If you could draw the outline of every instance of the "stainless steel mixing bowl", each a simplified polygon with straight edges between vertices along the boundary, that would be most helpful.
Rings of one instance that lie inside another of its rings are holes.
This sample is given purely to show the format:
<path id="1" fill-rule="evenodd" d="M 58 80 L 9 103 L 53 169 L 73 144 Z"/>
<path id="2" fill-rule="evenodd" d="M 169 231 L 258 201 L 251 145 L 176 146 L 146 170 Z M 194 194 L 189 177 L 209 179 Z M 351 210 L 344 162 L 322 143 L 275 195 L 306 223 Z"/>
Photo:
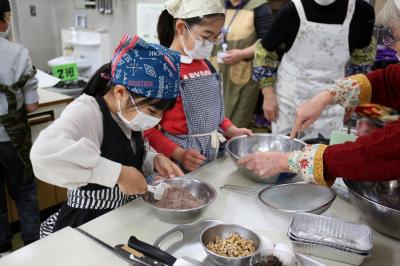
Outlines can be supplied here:
<path id="1" fill-rule="evenodd" d="M 160 208 L 154 205 L 158 202 L 154 198 L 154 193 L 147 192 L 143 195 L 143 199 L 154 211 L 159 218 L 164 221 L 170 223 L 178 224 L 187 223 L 191 222 L 197 219 L 216 198 L 217 193 L 212 185 L 204 181 L 196 179 L 180 177 L 178 178 L 168 179 L 161 181 L 173 186 L 183 187 L 193 195 L 193 196 L 206 199 L 206 201 L 204 205 L 200 207 L 196 208 L 181 210 L 162 208 Z M 155 185 L 156 185 L 160 182 L 156 182 Z"/>
<path id="2" fill-rule="evenodd" d="M 261 241 L 258 235 L 249 229 L 245 227 L 239 225 L 231 224 L 217 224 L 207 228 L 202 232 L 200 237 L 200 241 L 205 251 L 211 260 L 218 265 L 228 265 L 237 266 L 246 265 L 250 265 L 250 260 L 252 256 L 258 252 L 261 246 Z M 249 256 L 243 257 L 229 257 L 218 255 L 214 253 L 207 249 L 207 244 L 214 241 L 217 236 L 223 239 L 227 239 L 232 233 L 236 233 L 240 235 L 241 238 L 248 240 L 252 240 L 255 248 L 256 249 L 254 254 Z"/>
<path id="3" fill-rule="evenodd" d="M 377 230 L 386 235 L 400 240 L 400 205 L 397 204 L 400 202 L 400 193 L 395 194 L 393 189 L 387 190 L 384 188 L 391 188 L 393 183 L 385 182 L 353 182 L 349 180 L 343 180 L 349 189 L 350 199 L 352 203 L 363 218 L 368 224 Z M 388 196 L 390 197 L 388 201 Z"/>
<path id="4" fill-rule="evenodd" d="M 238 171 L 246 178 L 250 179 L 257 182 L 272 184 L 279 183 L 294 176 L 293 174 L 283 173 L 266 178 L 262 178 L 244 167 L 238 165 L 237 162 L 240 158 L 246 155 L 257 152 L 270 151 L 287 152 L 296 150 L 300 150 L 307 144 L 297 139 L 292 140 L 287 136 L 275 134 L 256 134 L 253 136 L 239 136 L 229 140 L 226 145 L 226 151 L 231 157 L 237 167 Z"/>

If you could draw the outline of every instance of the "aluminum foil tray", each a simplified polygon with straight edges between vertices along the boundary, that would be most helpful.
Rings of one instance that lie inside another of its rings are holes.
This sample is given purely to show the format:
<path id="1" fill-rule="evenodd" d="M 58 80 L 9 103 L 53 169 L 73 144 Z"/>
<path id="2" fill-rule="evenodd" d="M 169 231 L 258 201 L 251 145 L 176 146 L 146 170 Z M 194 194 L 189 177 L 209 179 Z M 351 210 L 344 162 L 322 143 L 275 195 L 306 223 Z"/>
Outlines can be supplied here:
<path id="1" fill-rule="evenodd" d="M 295 240 L 314 244 L 327 246 L 352 252 L 362 254 L 368 254 L 372 248 L 372 241 L 371 230 L 368 226 L 360 224 L 356 224 L 333 218 L 311 214 L 301 213 L 303 214 L 296 214 L 293 218 L 289 228 L 289 236 Z"/>
<path id="2" fill-rule="evenodd" d="M 289 233 L 288 236 L 292 241 L 297 241 L 306 244 L 314 244 L 323 246 L 330 247 L 341 250 L 364 256 L 366 256 L 370 254 L 370 252 L 366 252 L 353 249 L 344 247 L 342 246 L 326 244 L 319 244 L 318 242 L 314 242 L 301 239 L 299 239 L 295 237 Z"/>
<path id="3" fill-rule="evenodd" d="M 342 250 L 331 247 L 315 244 L 301 242 L 291 239 L 294 248 L 296 252 L 304 254 L 308 256 L 314 256 L 328 259 L 346 263 L 355 265 L 359 265 L 363 263 L 363 262 L 370 254 L 366 255 L 362 255 Z"/>

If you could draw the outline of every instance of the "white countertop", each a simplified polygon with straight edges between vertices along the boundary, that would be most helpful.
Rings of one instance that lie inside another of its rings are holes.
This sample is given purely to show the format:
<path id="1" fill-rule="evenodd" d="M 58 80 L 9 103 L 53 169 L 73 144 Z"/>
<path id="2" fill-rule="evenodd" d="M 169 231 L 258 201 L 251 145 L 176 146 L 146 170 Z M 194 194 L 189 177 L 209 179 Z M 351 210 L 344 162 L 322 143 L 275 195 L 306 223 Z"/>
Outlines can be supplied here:
<path id="1" fill-rule="evenodd" d="M 113 254 L 79 232 L 72 228 L 68 227 L 39 241 L 37 241 L 6 256 L 0 260 L 0 266 L 23 266 L 27 265 L 32 266 L 60 266 L 97 265 L 111 265 L 116 266 L 123 265 L 127 265 L 125 261 Z"/>
<path id="2" fill-rule="evenodd" d="M 215 219 L 230 223 L 240 224 L 258 231 L 271 231 L 279 234 L 288 240 L 286 235 L 292 216 L 271 209 L 260 203 L 255 195 L 250 195 L 218 189 L 225 184 L 232 184 L 250 187 L 263 186 L 244 178 L 236 170 L 231 159 L 226 156 L 189 175 L 192 177 L 202 179 L 211 183 L 217 189 L 218 195 L 215 201 L 199 219 Z M 82 226 L 81 228 L 109 244 L 115 245 L 127 242 L 129 236 L 134 235 L 140 240 L 152 243 L 162 234 L 176 226 L 171 224 L 160 221 L 142 199 L 138 199 Z M 400 265 L 400 242 L 373 231 L 373 238 L 374 246 L 371 257 L 366 260 L 363 265 Z M 338 196 L 332 206 L 324 215 L 348 220 L 354 222 L 362 222 L 354 207 Z M 328 265 L 346 265 L 338 262 L 317 259 Z"/>
<path id="3" fill-rule="evenodd" d="M 199 219 L 215 219 L 230 223 L 241 224 L 254 230 L 263 236 L 268 237 L 275 241 L 289 241 L 286 235 L 292 216 L 278 212 L 263 205 L 258 201 L 256 195 L 243 194 L 219 189 L 223 184 L 232 184 L 250 187 L 257 187 L 261 185 L 244 178 L 236 171 L 231 159 L 226 156 L 193 173 L 189 176 L 209 181 L 217 189 L 218 195 L 215 201 Z M 119 244 L 127 243 L 129 237 L 133 235 L 145 242 L 152 243 L 162 234 L 176 226 L 171 224 L 160 221 L 142 199 L 138 199 L 130 203 L 104 215 L 80 227 L 81 228 L 112 246 Z M 73 264 L 73 256 L 64 256 L 62 264 L 55 264 L 47 263 L 47 257 L 54 257 L 59 253 L 46 252 L 41 241 L 51 241 L 46 239 L 40 241 L 7 256 L 4 260 L 0 260 L 0 265 L 23 265 L 23 257 L 19 256 L 35 251 L 36 255 L 28 265 L 91 265 L 98 253 L 101 258 L 96 265 L 128 265 L 124 261 L 110 254 L 106 256 L 104 252 L 97 253 L 96 249 L 88 245 L 87 241 L 75 241 L 69 238 L 68 232 L 60 232 L 53 234 L 52 245 L 67 240 L 71 254 L 76 250 L 86 249 L 85 256 L 81 257 L 83 263 Z M 365 260 L 364 265 L 389 265 L 400 265 L 400 242 L 385 236 L 373 230 L 373 240 L 374 246 L 371 257 Z M 338 197 L 332 206 L 324 215 L 343 219 L 355 222 L 362 222 L 356 210 L 346 201 Z M 346 265 L 339 262 L 317 259 L 327 265 Z M 8 264 L 8 262 L 17 262 L 21 264 Z"/>
<path id="4" fill-rule="evenodd" d="M 51 105 L 61 103 L 68 103 L 72 101 L 73 99 L 73 97 L 59 93 L 40 88 L 38 89 L 39 99 L 39 107 Z"/>

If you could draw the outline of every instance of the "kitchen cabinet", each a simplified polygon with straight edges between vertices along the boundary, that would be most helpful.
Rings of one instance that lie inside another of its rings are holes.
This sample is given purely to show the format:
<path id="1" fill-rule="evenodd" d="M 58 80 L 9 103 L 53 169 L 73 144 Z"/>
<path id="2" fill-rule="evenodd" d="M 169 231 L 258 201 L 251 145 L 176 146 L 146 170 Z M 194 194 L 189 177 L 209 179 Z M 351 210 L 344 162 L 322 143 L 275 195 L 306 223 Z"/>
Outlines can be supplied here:
<path id="1" fill-rule="evenodd" d="M 43 89 L 38 90 L 40 99 L 39 103 L 39 107 L 35 112 L 28 114 L 28 121 L 31 128 L 33 143 L 41 131 L 51 124 L 53 121 L 59 117 L 62 111 L 73 99 L 72 97 L 50 91 Z M 36 179 L 38 198 L 39 206 L 40 210 L 43 210 L 63 202 L 66 198 L 66 189 L 60 188 L 46 183 Z M 18 221 L 19 218 L 15 203 L 6 192 L 6 196 L 8 204 L 9 221 L 12 222 Z"/>

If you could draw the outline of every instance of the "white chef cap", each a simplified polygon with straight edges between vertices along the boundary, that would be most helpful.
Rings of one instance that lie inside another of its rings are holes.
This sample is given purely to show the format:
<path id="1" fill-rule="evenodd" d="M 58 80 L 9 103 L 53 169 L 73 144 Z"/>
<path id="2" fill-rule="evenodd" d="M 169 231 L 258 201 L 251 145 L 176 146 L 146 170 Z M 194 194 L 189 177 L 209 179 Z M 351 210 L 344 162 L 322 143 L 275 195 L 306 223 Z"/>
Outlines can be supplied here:
<path id="1" fill-rule="evenodd" d="M 221 4 L 220 0 L 169 0 L 165 3 L 165 7 L 169 14 L 176 18 L 180 18 L 184 19 L 186 18 L 201 17 L 207 15 L 213 14 L 224 13 L 224 9 Z"/>

